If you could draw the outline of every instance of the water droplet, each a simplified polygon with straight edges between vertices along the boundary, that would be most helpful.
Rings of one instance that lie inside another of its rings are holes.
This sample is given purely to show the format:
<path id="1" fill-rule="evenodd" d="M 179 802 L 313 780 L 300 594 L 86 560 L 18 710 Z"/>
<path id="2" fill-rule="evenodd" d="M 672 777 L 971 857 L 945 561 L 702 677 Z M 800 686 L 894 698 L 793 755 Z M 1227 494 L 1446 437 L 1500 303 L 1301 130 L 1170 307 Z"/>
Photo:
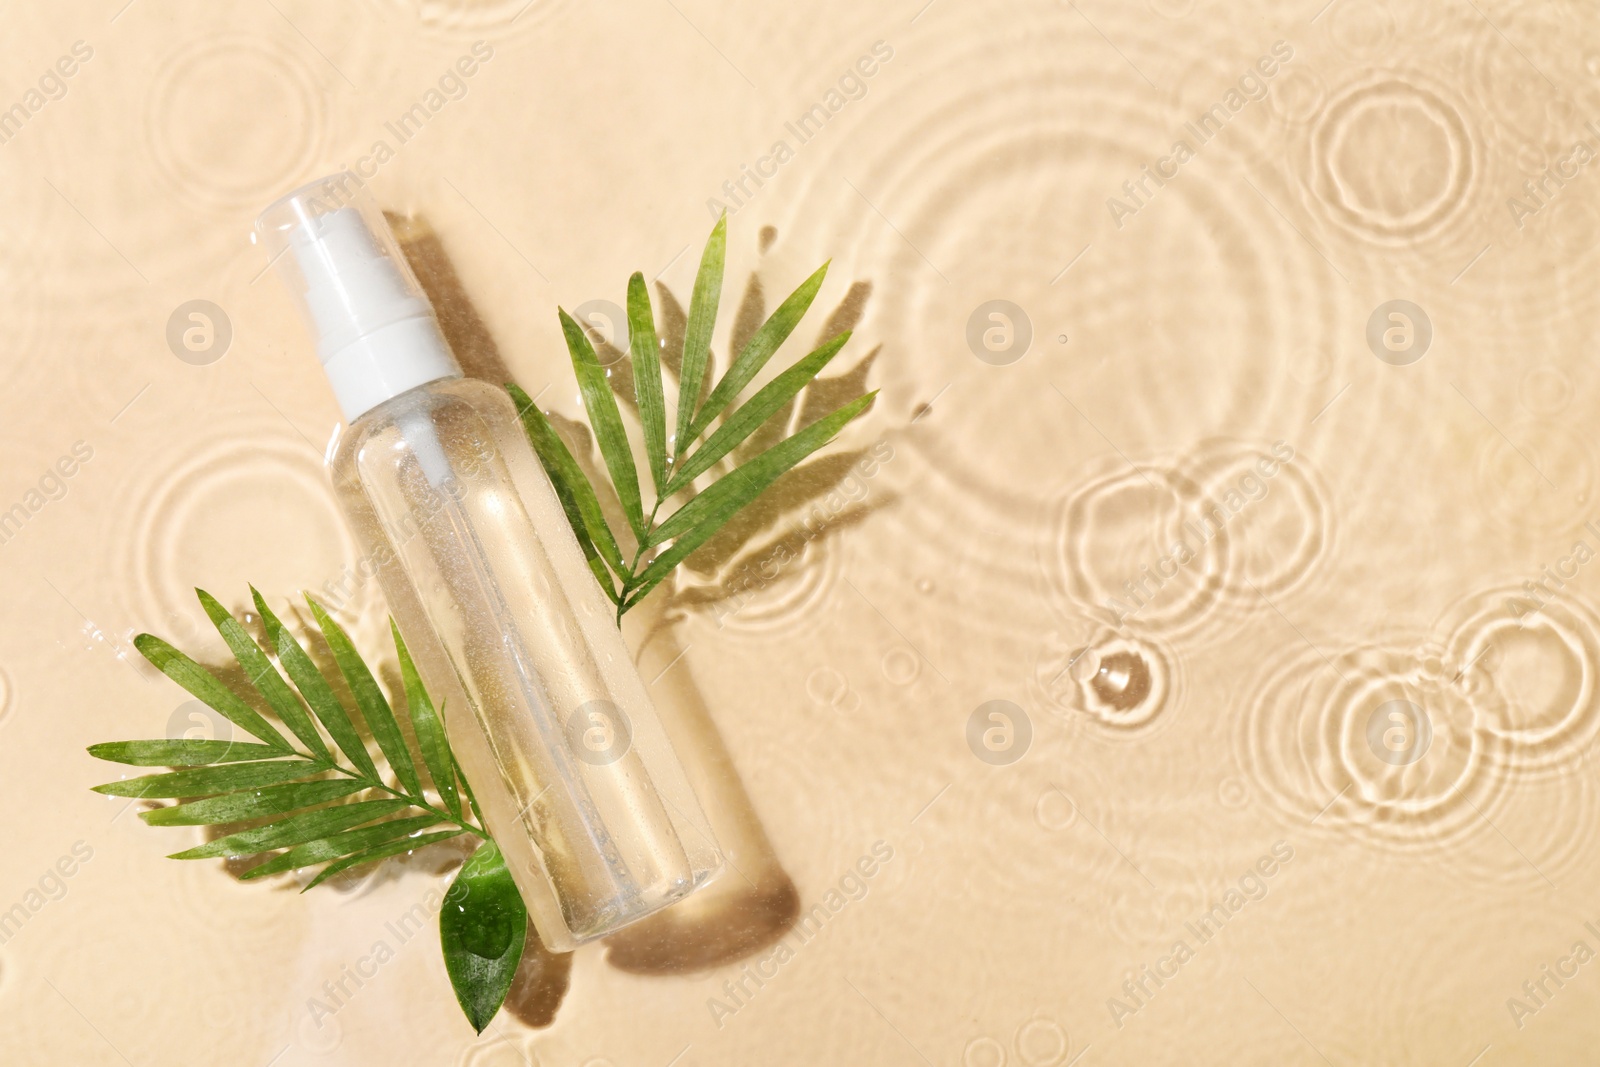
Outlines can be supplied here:
<path id="1" fill-rule="evenodd" d="M 1115 653 L 1101 660 L 1099 667 L 1091 681 L 1091 685 L 1098 697 L 1113 708 L 1125 711 L 1136 707 L 1150 695 L 1151 683 L 1149 667 L 1137 653 L 1125 651 Z"/>

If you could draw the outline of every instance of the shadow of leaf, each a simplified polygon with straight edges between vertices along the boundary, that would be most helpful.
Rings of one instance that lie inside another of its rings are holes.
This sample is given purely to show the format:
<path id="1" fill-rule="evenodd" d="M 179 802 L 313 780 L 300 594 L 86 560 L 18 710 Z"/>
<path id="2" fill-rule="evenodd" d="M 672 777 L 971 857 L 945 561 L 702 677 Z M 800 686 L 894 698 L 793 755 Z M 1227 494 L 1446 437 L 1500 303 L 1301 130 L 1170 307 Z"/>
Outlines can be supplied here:
<path id="1" fill-rule="evenodd" d="M 442 331 L 465 375 L 500 385 L 511 380 L 510 373 L 491 334 L 471 300 L 440 238 L 424 217 L 385 214 L 408 262 L 434 308 Z"/>

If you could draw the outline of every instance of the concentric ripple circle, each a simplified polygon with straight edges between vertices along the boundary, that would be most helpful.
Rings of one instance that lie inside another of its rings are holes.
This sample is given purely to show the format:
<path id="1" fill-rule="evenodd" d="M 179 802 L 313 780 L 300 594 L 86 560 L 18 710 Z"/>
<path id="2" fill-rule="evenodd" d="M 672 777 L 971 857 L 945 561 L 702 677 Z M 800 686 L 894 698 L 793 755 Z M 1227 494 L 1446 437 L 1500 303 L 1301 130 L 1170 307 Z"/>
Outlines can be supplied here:
<path id="1" fill-rule="evenodd" d="M 120 628 L 149 629 L 181 646 L 215 636 L 195 597 L 194 586 L 206 588 L 228 606 L 238 608 L 248 603 L 247 581 L 272 598 L 309 591 L 340 614 L 361 647 L 380 647 L 387 634 L 376 578 L 359 576 L 360 552 L 341 518 L 319 456 L 304 442 L 286 431 L 248 418 L 236 418 L 153 456 L 117 490 L 109 542 L 116 547 L 112 563 L 122 597 Z"/>
<path id="2" fill-rule="evenodd" d="M 1447 659 L 1460 665 L 1456 686 L 1481 708 L 1484 728 L 1501 742 L 1498 748 L 1511 768 L 1520 772 L 1559 772 L 1579 764 L 1600 735 L 1600 611 L 1568 587 L 1547 596 L 1536 587 L 1504 586 L 1479 593 L 1450 608 L 1438 628 L 1448 635 Z"/>
<path id="3" fill-rule="evenodd" d="M 1309 458 L 1282 440 L 1270 444 L 1216 439 L 1200 442 L 1181 465 L 1198 487 L 1213 517 L 1228 519 L 1233 557 L 1229 568 L 1230 590 L 1239 595 L 1275 597 L 1301 586 L 1327 552 L 1333 537 L 1331 494 L 1309 464 Z"/>
<path id="4" fill-rule="evenodd" d="M 1311 184 L 1319 204 L 1347 229 L 1371 241 L 1387 244 L 1411 244 L 1429 239 L 1457 223 L 1470 201 L 1477 170 L 1475 144 L 1462 111 L 1443 94 L 1414 77 L 1401 78 L 1385 74 L 1346 88 L 1324 108 L 1311 138 Z"/>
<path id="5" fill-rule="evenodd" d="M 1142 630 L 1171 634 L 1199 625 L 1219 601 L 1228 578 L 1230 532 L 1226 523 L 1217 524 L 1205 519 L 1206 503 L 1202 487 L 1175 466 L 1152 463 L 1108 463 L 1085 479 L 1060 502 L 1052 528 L 1052 551 L 1048 558 L 1055 581 L 1078 609 L 1114 625 L 1135 617 Z"/>
<path id="6" fill-rule="evenodd" d="M 145 111 L 146 138 L 157 168 L 178 190 L 220 207 L 260 207 L 310 165 L 321 147 L 325 126 L 323 95 L 306 64 L 295 52 L 265 36 L 226 32 L 192 41 L 164 60 L 152 86 Z M 249 115 L 249 122 L 237 121 L 240 114 Z"/>
<path id="7" fill-rule="evenodd" d="M 1236 736 L 1237 757 L 1273 803 L 1296 823 L 1365 837 L 1391 847 L 1439 845 L 1482 830 L 1481 812 L 1504 785 L 1504 776 L 1492 773 L 1505 747 L 1487 728 L 1472 696 L 1455 683 L 1457 672 L 1444 650 L 1422 642 L 1399 641 L 1327 653 L 1308 646 L 1292 649 L 1269 669 L 1242 717 Z M 1374 715 L 1398 700 L 1421 708 L 1431 734 L 1426 750 L 1416 759 L 1397 763 L 1375 752 L 1368 735 Z"/>

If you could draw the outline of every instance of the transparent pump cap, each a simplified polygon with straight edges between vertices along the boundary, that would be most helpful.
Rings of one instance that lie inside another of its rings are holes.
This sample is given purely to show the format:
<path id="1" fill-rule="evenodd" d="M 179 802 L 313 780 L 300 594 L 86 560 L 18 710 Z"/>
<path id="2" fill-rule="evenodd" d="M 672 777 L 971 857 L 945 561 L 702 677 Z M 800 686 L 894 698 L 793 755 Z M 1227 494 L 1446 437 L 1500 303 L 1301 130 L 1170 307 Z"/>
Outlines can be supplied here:
<path id="1" fill-rule="evenodd" d="M 462 375 L 438 326 L 431 304 L 405 260 L 383 214 L 354 174 L 343 172 L 306 184 L 268 207 L 257 220 L 256 230 L 278 273 L 297 303 L 346 420 L 352 421 L 382 402 L 427 382 Z"/>

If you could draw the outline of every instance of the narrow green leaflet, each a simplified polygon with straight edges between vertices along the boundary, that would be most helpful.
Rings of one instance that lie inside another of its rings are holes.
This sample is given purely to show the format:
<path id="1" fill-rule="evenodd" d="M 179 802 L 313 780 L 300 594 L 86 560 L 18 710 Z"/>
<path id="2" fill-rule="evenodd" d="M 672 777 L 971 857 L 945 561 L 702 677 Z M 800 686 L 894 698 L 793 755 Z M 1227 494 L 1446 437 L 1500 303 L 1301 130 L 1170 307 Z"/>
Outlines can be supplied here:
<path id="1" fill-rule="evenodd" d="M 452 763 L 456 770 L 458 780 L 466 796 L 468 803 L 479 822 L 482 822 L 481 810 L 478 805 L 478 801 L 474 794 L 470 783 L 463 771 L 452 749 L 451 754 Z"/>
<path id="2" fill-rule="evenodd" d="M 790 334 L 811 305 L 830 267 L 825 263 L 794 291 L 758 329 L 712 391 L 696 416 L 688 432 L 689 441 L 695 439 L 756 375 Z M 685 441 L 679 448 L 688 447 Z"/>
<path id="3" fill-rule="evenodd" d="M 868 408 L 876 395 L 876 390 L 844 406 L 755 457 L 709 487 L 655 530 L 656 542 L 676 537 L 672 546 L 658 556 L 632 583 L 624 611 L 650 592 L 679 563 L 714 534 L 736 513 L 799 461 L 831 440 L 845 425 Z"/>
<path id="4" fill-rule="evenodd" d="M 258 713 L 240 698 L 212 673 L 166 642 L 150 634 L 139 634 L 134 641 L 135 647 L 160 671 L 194 696 L 249 733 L 284 753 L 292 751 L 290 743 Z"/>
<path id="5" fill-rule="evenodd" d="M 391 621 L 391 629 L 401 671 L 407 708 L 423 759 L 435 787 L 447 809 L 459 820 L 462 816 L 461 805 L 455 786 L 455 777 L 448 744 L 443 726 L 396 625 Z"/>
<path id="6" fill-rule="evenodd" d="M 719 306 L 725 261 L 726 239 L 726 217 L 725 213 L 716 224 L 703 252 L 692 295 L 680 367 L 674 452 L 678 457 L 686 453 L 693 439 L 690 432 L 709 360 L 709 348 Z"/>
<path id="7" fill-rule="evenodd" d="M 102 760 L 136 766 L 193 767 L 270 759 L 284 754 L 278 749 L 268 745 L 222 740 L 176 739 L 158 739 L 103 743 L 90 746 L 87 750 L 90 755 Z"/>
<path id="8" fill-rule="evenodd" d="M 376 800 L 326 807 L 300 813 L 267 825 L 229 835 L 196 847 L 173 854 L 169 858 L 186 860 L 250 855 L 320 839 L 347 829 L 385 817 L 410 806 L 408 800 Z"/>
<path id="9" fill-rule="evenodd" d="M 468 831 L 460 829 L 451 829 L 407 838 L 361 851 L 330 864 L 304 887 L 304 892 L 351 868 L 422 848 L 431 844 L 458 836 Z"/>
<path id="10" fill-rule="evenodd" d="M 315 600 L 307 595 L 306 600 L 354 697 L 372 734 L 403 787 L 412 795 L 421 794 L 421 785 L 405 740 L 392 711 L 375 679 L 343 629 Z"/>
<path id="11" fill-rule="evenodd" d="M 548 419 L 523 389 L 509 382 L 506 387 L 517 408 L 525 431 L 536 453 L 550 478 L 572 528 L 583 546 L 591 567 L 608 593 L 615 599 L 610 579 L 596 555 L 601 556 L 618 575 L 626 575 L 627 568 L 608 525 L 594 490 Z"/>
<path id="12" fill-rule="evenodd" d="M 256 688 L 278 716 L 315 756 L 326 760 L 330 755 L 309 714 L 266 655 L 242 626 L 217 600 L 204 590 L 195 589 L 203 608 Z"/>
<path id="13" fill-rule="evenodd" d="M 782 373 L 732 414 L 729 418 L 673 475 L 670 491 L 676 491 L 685 487 L 758 429 L 777 411 L 790 400 L 827 365 L 849 339 L 850 333 L 846 331 L 832 339 Z"/>
<path id="14" fill-rule="evenodd" d="M 410 835 L 438 823 L 436 816 L 424 815 L 367 826 L 296 846 L 240 875 L 241 880 L 252 880 L 329 861 Z"/>
<path id="15" fill-rule="evenodd" d="M 657 337 L 649 294 L 642 272 L 635 272 L 629 280 L 627 302 L 635 392 L 655 491 L 658 498 L 664 495 L 667 478 L 666 414 L 660 360 L 660 345 Z"/>
<path id="16" fill-rule="evenodd" d="M 459 1002 L 474 1030 L 481 1033 L 501 1007 L 510 988 L 525 945 L 527 924 L 526 909 L 497 845 L 486 840 L 464 864 L 446 895 L 440 914 L 440 936 L 446 967 Z"/>
<path id="17" fill-rule="evenodd" d="M 301 758 L 225 765 L 122 780 L 94 787 L 94 791 L 111 796 L 149 798 L 198 797 L 280 784 L 324 772 L 326 768 Z"/>
<path id="18" fill-rule="evenodd" d="M 616 399 L 609 383 L 606 370 L 599 362 L 591 343 L 580 326 L 563 310 L 559 310 L 560 320 L 589 420 L 619 500 L 637 537 L 643 539 L 645 521 L 632 451 L 623 426 Z"/>
<path id="19" fill-rule="evenodd" d="M 141 817 L 148 825 L 208 825 L 243 821 L 290 812 L 345 797 L 368 788 L 368 783 L 348 778 L 291 783 L 256 789 L 248 789 L 178 805 L 158 808 L 141 813 Z"/>
<path id="20" fill-rule="evenodd" d="M 323 726 L 347 758 L 370 779 L 376 781 L 379 777 L 376 767 L 348 714 L 320 670 L 294 637 L 268 607 L 260 593 L 252 586 L 251 591 L 256 608 L 262 619 L 282 665 Z"/>
<path id="21" fill-rule="evenodd" d="M 730 516 L 790 467 L 829 441 L 846 424 L 869 407 L 876 395 L 876 390 L 845 405 L 738 467 L 706 489 L 655 529 L 651 544 L 658 544 L 701 526 L 710 518 Z"/>

